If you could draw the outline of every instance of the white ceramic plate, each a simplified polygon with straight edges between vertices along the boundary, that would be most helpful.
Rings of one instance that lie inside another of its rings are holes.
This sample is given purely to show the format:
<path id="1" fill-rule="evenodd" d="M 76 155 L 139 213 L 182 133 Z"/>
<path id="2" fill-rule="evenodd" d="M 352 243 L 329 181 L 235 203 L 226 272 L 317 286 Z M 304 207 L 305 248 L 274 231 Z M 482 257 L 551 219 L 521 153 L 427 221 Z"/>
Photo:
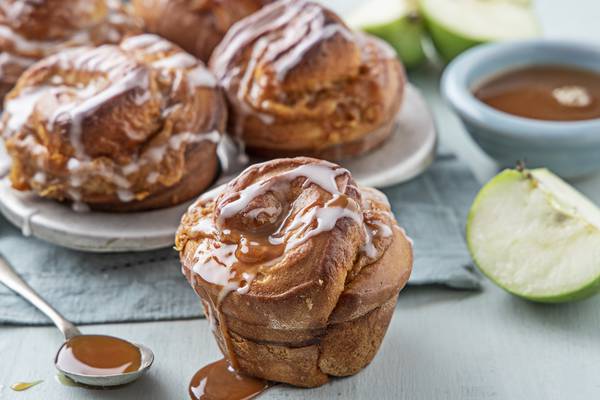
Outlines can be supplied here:
<path id="1" fill-rule="evenodd" d="M 181 216 L 190 203 L 167 209 L 148 212 L 124 214 L 98 213 L 99 212 L 77 213 L 68 206 L 40 198 L 31 193 L 22 193 L 11 189 L 7 178 L 0 180 L 0 210 L 5 217 L 18 227 L 27 235 L 32 235 L 41 239 L 64 247 L 91 252 L 111 252 L 142 251 L 167 247 L 173 245 L 174 237 Z M 397 128 L 393 135 L 383 146 L 364 156 L 341 163 L 351 171 L 358 182 L 366 186 L 384 187 L 406 181 L 423 172 L 432 162 L 435 156 L 437 137 L 434 123 L 429 110 L 421 94 L 414 87 L 408 86 L 403 107 L 399 115 Z M 233 175 L 237 174 L 241 166 L 229 166 L 227 176 L 222 177 L 216 184 L 224 183 Z M 6 163 L 6 156 L 0 148 L 0 171 Z M 230 145 L 226 143 L 219 149 L 221 154 L 228 151 Z"/>
<path id="2" fill-rule="evenodd" d="M 435 158 L 437 139 L 435 124 L 425 100 L 415 87 L 408 84 L 402 108 L 398 117 L 398 123 L 394 133 L 382 146 L 367 154 L 345 162 L 340 163 L 351 171 L 354 178 L 362 185 L 381 188 L 390 186 L 410 180 L 426 170 Z"/>

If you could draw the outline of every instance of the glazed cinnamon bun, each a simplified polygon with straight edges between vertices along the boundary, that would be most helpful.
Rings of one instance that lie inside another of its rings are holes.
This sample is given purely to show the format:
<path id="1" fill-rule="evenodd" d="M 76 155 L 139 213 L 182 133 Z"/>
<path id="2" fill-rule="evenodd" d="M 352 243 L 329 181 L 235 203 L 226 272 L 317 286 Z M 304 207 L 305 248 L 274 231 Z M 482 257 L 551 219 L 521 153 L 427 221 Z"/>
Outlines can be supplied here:
<path id="1" fill-rule="evenodd" d="M 134 12 L 143 19 L 148 31 L 164 37 L 179 45 L 184 49 L 204 61 L 208 61 L 214 49 L 224 36 L 227 31 L 235 22 L 256 11 L 274 0 L 133 0 Z"/>
<path id="2" fill-rule="evenodd" d="M 215 179 L 218 167 L 216 148 L 225 126 L 226 108 L 224 98 L 216 86 L 216 79 L 201 62 L 172 43 L 153 35 L 146 34 L 127 38 L 119 45 L 105 45 L 95 48 L 83 47 L 64 51 L 36 63 L 23 74 L 5 100 L 2 130 L 7 150 L 12 160 L 11 179 L 13 187 L 19 190 L 32 190 L 41 196 L 61 201 L 84 203 L 95 209 L 118 211 L 147 210 L 175 205 L 198 195 Z"/>
<path id="3" fill-rule="evenodd" d="M 22 72 L 37 60 L 69 47 L 110 43 L 119 43 L 126 35 L 141 33 L 141 23 L 129 14 L 119 0 L 2 0 L 0 4 L 0 98 L 4 96 L 14 85 Z"/>
<path id="4" fill-rule="evenodd" d="M 341 159 L 364 153 L 379 145 L 391 134 L 403 97 L 405 82 L 404 71 L 393 50 L 385 43 L 374 37 L 351 31 L 337 15 L 318 4 L 301 0 L 282 0 L 269 5 L 234 25 L 212 55 L 210 66 L 225 89 L 230 105 L 230 131 L 242 140 L 250 153 L 268 157 L 278 156 L 309 155 L 329 159 Z"/>
<path id="5" fill-rule="evenodd" d="M 249 167 L 235 180 L 200 197 L 184 216 L 176 238 L 176 246 L 180 253 L 184 273 L 200 298 L 220 348 L 235 369 L 244 374 L 269 380 L 307 387 L 323 385 L 330 376 L 345 376 L 357 373 L 373 359 L 381 343 L 394 310 L 398 293 L 406 283 L 412 268 L 412 245 L 395 220 L 385 195 L 376 190 L 358 186 L 347 170 L 332 163 L 310 158 L 279 159 Z"/>

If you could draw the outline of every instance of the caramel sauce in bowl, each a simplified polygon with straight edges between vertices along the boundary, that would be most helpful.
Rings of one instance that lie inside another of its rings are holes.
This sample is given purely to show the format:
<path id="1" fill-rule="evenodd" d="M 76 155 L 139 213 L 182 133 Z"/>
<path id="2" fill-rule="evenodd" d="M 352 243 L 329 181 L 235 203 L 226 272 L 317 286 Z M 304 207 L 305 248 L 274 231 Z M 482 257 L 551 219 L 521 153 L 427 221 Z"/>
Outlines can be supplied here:
<path id="1" fill-rule="evenodd" d="M 524 67 L 508 71 L 488 79 L 474 90 L 474 96 L 491 107 L 509 114 L 526 118 L 551 121 L 580 121 L 600 118 L 600 73 L 568 66 L 547 65 Z"/>
<path id="2" fill-rule="evenodd" d="M 445 68 L 441 82 L 442 95 L 460 118 L 466 130 L 480 147 L 502 167 L 513 167 L 517 161 L 524 160 L 529 168 L 547 168 L 564 178 L 572 178 L 584 176 L 600 170 L 600 48 L 594 45 L 560 40 L 538 39 L 487 44 L 475 47 L 456 58 Z"/>
<path id="3" fill-rule="evenodd" d="M 103 335 L 78 335 L 70 338 L 60 348 L 55 359 L 55 365 L 58 370 L 73 381 L 91 386 L 116 386 L 126 384 L 136 379 L 150 367 L 154 358 L 153 353 L 146 347 L 138 344 L 134 344 L 119 338 Z"/>

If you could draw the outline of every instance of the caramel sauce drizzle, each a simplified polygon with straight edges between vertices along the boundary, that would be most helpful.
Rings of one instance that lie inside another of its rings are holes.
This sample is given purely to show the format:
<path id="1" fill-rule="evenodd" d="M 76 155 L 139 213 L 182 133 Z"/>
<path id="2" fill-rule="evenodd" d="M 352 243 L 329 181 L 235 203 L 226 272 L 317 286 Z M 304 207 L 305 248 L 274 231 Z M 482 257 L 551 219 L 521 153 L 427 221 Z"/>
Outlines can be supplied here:
<path id="1" fill-rule="evenodd" d="M 358 204 L 344 193 L 346 189 L 347 181 L 339 189 L 336 179 L 343 175 L 349 178 L 349 172 L 342 168 L 323 163 L 302 165 L 291 170 L 254 183 L 240 191 L 221 196 L 215 207 L 216 219 L 212 220 L 210 214 L 202 217 L 193 230 L 200 237 L 206 239 L 201 242 L 196 253 L 197 261 L 194 270 L 206 281 L 223 287 L 221 299 L 234 290 L 241 294 L 246 293 L 252 280 L 263 266 L 272 265 L 287 251 L 300 245 L 312 237 L 332 229 L 340 218 L 348 217 L 360 224 L 364 221 Z M 302 189 L 314 184 L 322 189 L 318 197 L 300 209 L 292 207 L 287 211 L 280 207 L 274 211 L 266 208 L 251 209 L 250 203 L 258 197 L 273 193 L 283 193 L 289 191 L 292 183 L 297 179 L 303 179 Z M 268 220 L 258 231 L 236 229 L 229 226 L 229 220 L 238 215 L 245 215 L 250 221 L 262 216 Z M 279 215 L 268 215 L 273 212 Z"/>
<path id="2" fill-rule="evenodd" d="M 347 191 L 360 191 L 351 182 L 350 174 L 347 170 L 327 162 L 299 165 L 285 172 L 261 179 L 238 191 L 225 192 L 222 188 L 202 197 L 191 207 L 203 210 L 191 233 L 201 239 L 195 254 L 194 272 L 207 282 L 220 286 L 221 290 L 216 302 L 202 286 L 205 309 L 212 329 L 219 329 L 224 342 L 219 344 L 233 371 L 239 370 L 238 361 L 232 345 L 226 317 L 221 310 L 223 302 L 227 295 L 234 291 L 240 294 L 247 293 L 253 280 L 263 268 L 267 268 L 280 260 L 287 251 L 297 247 L 321 233 L 331 231 L 340 219 L 347 218 L 364 227 L 365 244 L 361 250 L 365 257 L 372 259 L 379 257 L 379 251 L 373 243 L 374 238 L 391 236 L 394 224 L 380 215 L 390 212 L 373 209 L 367 200 L 361 204 L 348 195 Z M 306 205 L 286 204 L 291 200 L 286 197 L 292 190 L 292 184 L 300 184 L 300 195 L 313 185 L 318 188 L 313 196 L 298 201 L 306 201 Z M 238 227 L 231 219 L 241 217 L 248 223 L 261 221 L 265 224 L 248 229 Z M 257 198 L 265 196 L 283 197 L 284 208 L 279 202 L 254 205 Z M 369 199 L 387 203 L 385 197 L 366 188 Z M 196 377 L 191 385 L 198 384 Z"/>

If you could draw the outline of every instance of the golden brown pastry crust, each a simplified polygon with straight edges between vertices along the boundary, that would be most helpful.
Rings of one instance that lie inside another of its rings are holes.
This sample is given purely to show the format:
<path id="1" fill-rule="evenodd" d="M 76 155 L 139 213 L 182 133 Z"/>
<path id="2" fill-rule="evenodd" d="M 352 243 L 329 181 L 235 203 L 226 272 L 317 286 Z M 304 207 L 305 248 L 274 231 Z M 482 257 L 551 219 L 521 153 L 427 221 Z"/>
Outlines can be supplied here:
<path id="1" fill-rule="evenodd" d="M 141 22 L 130 15 L 126 7 L 116 0 L 5 0 L 0 3 L 0 99 L 13 87 L 21 73 L 36 61 L 69 47 L 98 45 L 109 43 L 117 43 L 128 35 L 141 33 Z"/>
<path id="2" fill-rule="evenodd" d="M 258 10 L 264 5 L 274 0 L 133 0 L 134 12 L 143 19 L 148 31 L 167 38 L 204 61 L 208 61 L 214 49 L 224 36 L 227 31 L 234 23 Z"/>
<path id="3" fill-rule="evenodd" d="M 119 45 L 106 45 L 96 48 L 80 48 L 67 50 L 43 60 L 28 69 L 5 99 L 5 111 L 2 121 L 3 135 L 12 162 L 11 179 L 14 188 L 21 190 L 33 190 L 41 196 L 63 201 L 84 203 L 93 208 L 120 211 L 142 210 L 172 206 L 196 196 L 213 182 L 218 166 L 216 147 L 226 122 L 226 106 L 214 78 L 201 62 L 175 45 L 154 35 L 146 34 L 128 38 Z"/>
<path id="4" fill-rule="evenodd" d="M 180 252 L 184 273 L 201 299 L 221 350 L 242 373 L 270 380 L 308 387 L 322 385 L 331 376 L 352 375 L 367 365 L 375 355 L 390 321 L 398 293 L 408 280 L 412 267 L 412 246 L 396 222 L 384 195 L 373 189 L 358 187 L 347 171 L 333 164 L 309 158 L 275 160 L 250 167 L 227 186 L 202 196 L 184 216 L 176 240 L 176 247 Z"/>
<path id="5" fill-rule="evenodd" d="M 406 77 L 403 69 L 394 52 L 387 44 L 373 37 L 351 31 L 336 14 L 320 5 L 302 0 L 282 0 L 268 6 L 239 22 L 232 27 L 211 57 L 210 66 L 225 89 L 230 105 L 229 131 L 242 139 L 250 153 L 268 157 L 279 156 L 307 155 L 329 159 L 341 159 L 364 153 L 381 144 L 391 133 L 402 101 Z"/>

